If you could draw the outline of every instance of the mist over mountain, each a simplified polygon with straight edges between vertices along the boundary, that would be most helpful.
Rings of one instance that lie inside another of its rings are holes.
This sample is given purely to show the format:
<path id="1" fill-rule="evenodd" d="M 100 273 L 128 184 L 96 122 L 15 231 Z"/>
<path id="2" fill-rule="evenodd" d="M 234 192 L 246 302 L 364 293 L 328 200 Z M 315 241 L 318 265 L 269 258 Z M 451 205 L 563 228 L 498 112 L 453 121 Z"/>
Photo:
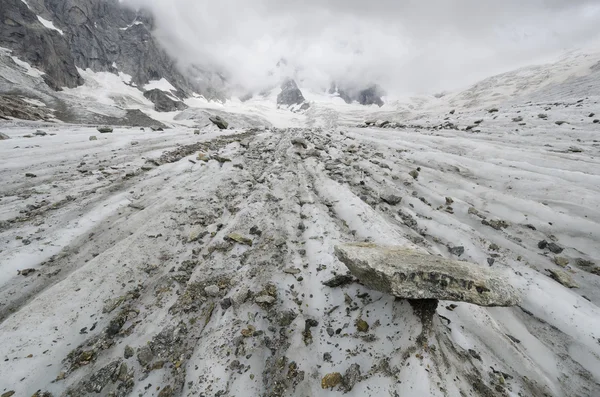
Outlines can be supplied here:
<path id="1" fill-rule="evenodd" d="M 296 79 L 301 86 L 316 90 L 327 90 L 332 82 L 359 89 L 376 83 L 392 94 L 425 93 L 458 88 L 489 75 L 544 59 L 572 46 L 580 46 L 599 37 L 600 4 L 592 0 L 550 0 L 520 1 L 464 0 L 448 2 L 443 0 L 409 1 L 376 0 L 372 1 L 316 1 L 234 0 L 212 1 L 178 0 L 125 0 L 124 4 L 151 9 L 156 19 L 155 35 L 183 69 L 190 65 L 198 65 L 207 70 L 217 71 L 227 79 L 229 86 L 256 92 L 290 77 Z M 282 58 L 287 61 L 286 69 L 275 67 Z"/>

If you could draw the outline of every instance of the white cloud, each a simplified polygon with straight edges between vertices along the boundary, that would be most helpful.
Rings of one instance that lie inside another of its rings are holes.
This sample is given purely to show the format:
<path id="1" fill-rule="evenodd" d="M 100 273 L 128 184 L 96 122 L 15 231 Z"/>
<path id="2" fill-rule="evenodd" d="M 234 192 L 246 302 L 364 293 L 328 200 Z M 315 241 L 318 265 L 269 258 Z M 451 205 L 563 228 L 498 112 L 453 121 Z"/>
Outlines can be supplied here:
<path id="1" fill-rule="evenodd" d="M 194 63 L 223 72 L 231 83 L 256 90 L 276 81 L 280 73 L 293 74 L 307 86 L 326 88 L 331 80 L 344 80 L 361 84 L 376 82 L 395 93 L 429 92 L 460 87 L 490 74 L 539 60 L 568 48 L 579 47 L 600 37 L 600 5 L 591 0 L 363 0 L 307 0 L 303 1 L 275 0 L 125 0 L 131 5 L 148 7 L 154 11 L 157 24 L 156 34 L 170 52 L 184 65 Z M 277 71 L 275 65 L 283 57 L 289 65 L 285 71 Z"/>

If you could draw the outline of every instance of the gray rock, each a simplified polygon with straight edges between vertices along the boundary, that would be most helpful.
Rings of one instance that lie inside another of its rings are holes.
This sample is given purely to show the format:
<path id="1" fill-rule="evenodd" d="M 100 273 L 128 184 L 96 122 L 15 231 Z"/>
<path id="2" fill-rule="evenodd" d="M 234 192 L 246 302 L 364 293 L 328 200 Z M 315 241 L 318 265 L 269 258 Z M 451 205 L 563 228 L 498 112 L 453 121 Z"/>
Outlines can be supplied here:
<path id="1" fill-rule="evenodd" d="M 301 146 L 306 149 L 308 146 L 308 142 L 303 138 L 293 138 L 291 141 L 292 144 L 295 145 Z"/>
<path id="2" fill-rule="evenodd" d="M 129 358 L 134 356 L 135 353 L 133 348 L 127 345 L 124 350 L 124 357 L 125 359 L 129 359 Z"/>
<path id="3" fill-rule="evenodd" d="M 555 243 L 553 242 L 552 242 L 548 244 L 546 248 L 553 253 L 558 254 L 562 253 L 564 249 Z"/>
<path id="4" fill-rule="evenodd" d="M 578 288 L 578 286 L 574 281 L 570 275 L 564 271 L 560 270 L 548 269 L 547 270 L 552 278 L 564 286 L 568 288 Z"/>
<path id="5" fill-rule="evenodd" d="M 275 297 L 268 295 L 262 295 L 255 298 L 255 302 L 259 304 L 265 304 L 269 305 L 274 303 L 276 299 Z"/>
<path id="6" fill-rule="evenodd" d="M 456 246 L 452 247 L 448 247 L 449 252 L 452 254 L 460 257 L 465 251 L 465 248 L 462 246 Z"/>
<path id="7" fill-rule="evenodd" d="M 352 364 L 347 370 L 343 376 L 342 381 L 342 385 L 346 392 L 350 392 L 359 380 L 361 375 L 360 366 L 359 364 Z"/>
<path id="8" fill-rule="evenodd" d="M 142 367 L 145 367 L 152 361 L 154 356 L 149 346 L 142 346 L 138 351 L 137 357 L 139 362 Z"/>
<path id="9" fill-rule="evenodd" d="M 368 243 L 355 243 L 335 246 L 335 254 L 362 283 L 373 289 L 402 298 L 411 299 L 434 299 L 467 302 L 482 306 L 513 306 L 519 303 L 520 299 L 515 289 L 504 275 L 497 271 L 470 263 L 450 260 L 402 247 L 380 246 Z"/>
<path id="10" fill-rule="evenodd" d="M 298 105 L 304 103 L 305 99 L 301 91 L 298 87 L 295 81 L 291 79 L 287 79 L 281 86 L 281 91 L 277 98 L 277 105 L 283 105 L 287 106 Z"/>
<path id="11" fill-rule="evenodd" d="M 341 287 L 342 286 L 353 283 L 355 278 L 350 275 L 337 275 L 332 278 L 323 282 L 322 284 L 331 288 Z"/>
<path id="12" fill-rule="evenodd" d="M 0 140 L 6 140 L 11 138 L 9 136 L 5 134 L 0 132 Z"/>
<path id="13" fill-rule="evenodd" d="M 42 130 L 37 130 L 37 131 L 33 133 L 33 135 L 38 136 L 45 136 L 49 135 L 44 131 Z"/>
<path id="14" fill-rule="evenodd" d="M 542 114 L 538 114 L 538 118 L 543 119 L 547 119 L 548 115 L 547 117 L 547 114 L 540 113 Z"/>
<path id="15" fill-rule="evenodd" d="M 565 124 L 569 124 L 565 121 L 556 121 L 555 124 L 560 125 L 558 126 Z"/>
<path id="16" fill-rule="evenodd" d="M 385 202 L 391 205 L 396 205 L 400 203 L 402 199 L 403 198 L 393 193 L 389 192 L 390 193 L 385 193 L 381 195 L 381 199 Z"/>
<path id="17" fill-rule="evenodd" d="M 97 128 L 98 132 L 103 133 L 111 133 L 113 132 L 113 128 L 109 126 L 102 126 Z"/>
<path id="18" fill-rule="evenodd" d="M 97 139 L 97 137 L 95 136 L 90 136 L 89 139 L 89 141 L 96 141 Z"/>
<path id="19" fill-rule="evenodd" d="M 219 295 L 220 291 L 219 287 L 216 285 L 211 285 L 206 287 L 205 287 L 204 291 L 208 296 L 215 297 Z"/>
<path id="20" fill-rule="evenodd" d="M 223 130 L 227 129 L 229 124 L 224 119 L 219 116 L 212 116 L 208 118 L 212 123 L 216 125 L 219 129 Z"/>
<path id="21" fill-rule="evenodd" d="M 164 112 L 183 111 L 189 107 L 181 101 L 177 101 L 173 99 L 165 92 L 159 89 L 153 89 L 148 91 L 144 92 L 144 97 L 148 99 L 155 104 L 155 110 L 159 112 Z"/>
<path id="22" fill-rule="evenodd" d="M 515 122 L 519 122 L 523 121 L 523 117 L 521 116 L 520 116 L 513 118 L 512 121 Z"/>

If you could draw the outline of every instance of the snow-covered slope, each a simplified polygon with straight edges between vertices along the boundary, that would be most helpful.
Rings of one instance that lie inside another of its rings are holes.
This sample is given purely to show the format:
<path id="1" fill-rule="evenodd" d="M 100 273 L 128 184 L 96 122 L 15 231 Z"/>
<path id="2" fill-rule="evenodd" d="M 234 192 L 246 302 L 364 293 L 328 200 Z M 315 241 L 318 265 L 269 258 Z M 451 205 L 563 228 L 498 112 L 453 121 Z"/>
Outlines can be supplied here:
<path id="1" fill-rule="evenodd" d="M 497 102 L 495 84 L 482 83 L 477 94 L 450 94 L 442 98 L 417 98 L 381 108 L 357 108 L 305 92 L 312 108 L 300 114 L 277 108 L 268 98 L 220 104 L 199 98 L 186 100 L 191 109 L 161 117 L 171 128 L 161 132 L 118 126 L 112 134 L 100 134 L 91 126 L 5 120 L 0 128 L 10 139 L 0 141 L 0 393 L 29 396 L 46 391 L 55 396 L 322 396 L 599 396 L 600 387 L 600 122 L 600 79 L 591 55 L 582 71 L 544 84 L 517 71 L 496 84 L 529 84 L 526 90 L 513 91 Z M 357 282 L 332 287 L 322 284 L 347 270 L 332 253 L 339 242 L 366 241 L 386 244 L 417 245 L 431 253 L 463 260 L 508 271 L 523 300 L 514 308 L 483 308 L 464 303 L 440 302 L 431 327 L 425 329 L 409 303 L 369 289 Z M 138 108 L 152 116 L 150 104 L 120 81 L 89 74 L 86 85 L 58 94 L 100 113 L 113 109 Z M 242 128 L 221 132 L 204 124 L 207 112 L 217 112 Z M 398 120 L 410 128 L 357 128 L 365 119 Z M 343 374 L 343 383 L 332 390 L 322 388 L 323 377 Z M 392 191 L 403 200 L 392 206 L 381 198 Z M 307 148 L 291 142 L 303 138 Z M 104 92 L 93 105 L 94 92 Z"/>

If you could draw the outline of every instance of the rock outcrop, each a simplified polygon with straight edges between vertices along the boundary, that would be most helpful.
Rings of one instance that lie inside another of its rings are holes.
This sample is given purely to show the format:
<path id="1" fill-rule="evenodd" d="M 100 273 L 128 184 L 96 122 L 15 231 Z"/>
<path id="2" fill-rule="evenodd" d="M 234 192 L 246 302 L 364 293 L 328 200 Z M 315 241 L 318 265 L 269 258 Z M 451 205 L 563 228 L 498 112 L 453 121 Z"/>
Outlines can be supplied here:
<path id="1" fill-rule="evenodd" d="M 370 105 L 374 104 L 380 107 L 383 106 L 384 103 L 381 97 L 383 94 L 381 89 L 376 84 L 366 89 L 362 90 L 358 93 L 358 97 L 357 99 L 360 104 L 365 105 Z"/>
<path id="2" fill-rule="evenodd" d="M 145 97 L 155 104 L 155 110 L 159 112 L 164 112 L 181 111 L 186 109 L 189 107 L 181 101 L 177 101 L 173 99 L 165 92 L 159 89 L 153 89 L 148 91 L 144 92 L 144 97 Z"/>
<path id="3" fill-rule="evenodd" d="M 305 102 L 305 99 L 301 91 L 294 80 L 288 78 L 281 86 L 281 93 L 277 97 L 277 104 L 286 106 L 299 105 Z"/>
<path id="4" fill-rule="evenodd" d="M 466 262 L 455 261 L 401 247 L 383 246 L 367 243 L 358 243 L 335 246 L 335 254 L 362 283 L 373 289 L 402 298 L 411 299 L 433 299 L 466 302 L 482 306 L 513 306 L 518 304 L 520 299 L 516 290 L 504 275 L 497 271 Z"/>
<path id="5" fill-rule="evenodd" d="M 342 98 L 345 102 L 349 104 L 354 102 L 358 102 L 362 105 L 370 105 L 375 104 L 381 107 L 384 103 L 381 97 L 384 94 L 382 89 L 377 85 L 371 85 L 370 87 L 363 89 L 353 89 L 340 87 L 336 83 L 332 83 L 328 93 L 335 94 Z"/>
<path id="6" fill-rule="evenodd" d="M 84 83 L 76 67 L 74 58 L 65 36 L 58 31 L 48 28 L 41 23 L 37 16 L 23 0 L 3 0 L 0 9 L 0 46 L 11 49 L 16 56 L 37 68 L 45 72 L 44 80 L 52 89 L 57 90 L 63 87 L 73 88 Z"/>
<path id="7" fill-rule="evenodd" d="M 142 89 L 149 82 L 165 78 L 173 85 L 181 96 L 185 96 L 194 91 L 204 93 L 195 86 L 194 82 L 182 75 L 175 66 L 175 62 L 164 50 L 152 35 L 154 28 L 154 20 L 151 14 L 144 10 L 134 10 L 126 7 L 118 0 L 29 0 L 25 2 L 21 0 L 2 0 L 0 11 L 0 46 L 13 50 L 14 54 L 44 72 L 46 83 L 55 90 L 65 87 L 75 87 L 84 83 L 76 68 L 90 69 L 96 72 L 122 72 L 131 76 L 131 83 Z"/>

